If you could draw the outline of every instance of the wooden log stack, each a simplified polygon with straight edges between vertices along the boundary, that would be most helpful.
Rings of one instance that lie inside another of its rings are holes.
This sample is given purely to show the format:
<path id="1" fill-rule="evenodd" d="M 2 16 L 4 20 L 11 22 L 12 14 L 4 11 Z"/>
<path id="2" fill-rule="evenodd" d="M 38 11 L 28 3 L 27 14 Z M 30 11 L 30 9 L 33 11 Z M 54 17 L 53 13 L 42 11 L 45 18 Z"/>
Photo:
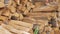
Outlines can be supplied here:
<path id="1" fill-rule="evenodd" d="M 38 29 L 37 30 L 38 33 L 36 34 L 60 34 L 60 0 L 0 0 L 0 34 L 35 34 L 36 30 L 35 32 L 37 26 Z M 38 28 L 38 26 L 39 26 L 39 27 Z"/>

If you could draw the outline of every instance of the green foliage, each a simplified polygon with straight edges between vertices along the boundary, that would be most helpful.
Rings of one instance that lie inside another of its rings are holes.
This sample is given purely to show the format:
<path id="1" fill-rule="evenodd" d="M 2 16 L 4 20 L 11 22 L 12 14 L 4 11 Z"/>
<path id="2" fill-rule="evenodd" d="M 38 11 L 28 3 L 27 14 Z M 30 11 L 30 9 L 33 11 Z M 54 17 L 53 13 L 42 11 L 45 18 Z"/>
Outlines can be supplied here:
<path id="1" fill-rule="evenodd" d="M 36 27 L 34 33 L 34 34 L 38 34 L 39 30 L 38 31 L 38 27 Z"/>

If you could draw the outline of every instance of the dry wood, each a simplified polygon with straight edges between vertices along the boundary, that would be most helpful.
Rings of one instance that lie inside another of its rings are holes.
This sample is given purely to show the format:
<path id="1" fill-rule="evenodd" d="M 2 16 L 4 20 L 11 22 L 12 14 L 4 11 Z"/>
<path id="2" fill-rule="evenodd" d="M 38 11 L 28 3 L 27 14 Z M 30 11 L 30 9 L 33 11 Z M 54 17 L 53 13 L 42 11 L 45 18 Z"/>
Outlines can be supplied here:
<path id="1" fill-rule="evenodd" d="M 30 9 L 35 7 L 35 5 L 34 5 L 30 2 L 28 2 L 27 5 L 27 10 L 31 10 Z"/>
<path id="2" fill-rule="evenodd" d="M 0 2 L 0 8 L 1 8 L 5 7 L 4 3 Z"/>
<path id="3" fill-rule="evenodd" d="M 21 2 L 21 0 L 15 0 L 15 1 L 19 6 Z"/>
<path id="4" fill-rule="evenodd" d="M 11 6 L 7 8 L 10 9 L 11 12 L 14 13 L 16 12 L 16 8 L 14 6 Z"/>
<path id="5" fill-rule="evenodd" d="M 36 7 L 41 7 L 45 4 L 42 2 L 35 2 L 35 7 L 38 8 Z"/>
<path id="6" fill-rule="evenodd" d="M 19 17 L 19 14 L 15 12 L 15 13 L 11 15 L 13 16 Z"/>
<path id="7" fill-rule="evenodd" d="M 31 28 L 29 28 L 22 26 L 17 25 L 13 23 L 10 23 L 8 24 L 19 30 L 28 31 L 26 32 L 30 31 Z"/>
<path id="8" fill-rule="evenodd" d="M 20 21 L 12 20 L 9 22 L 12 23 L 23 26 L 30 28 L 34 27 L 33 26 L 33 24 Z"/>
<path id="9" fill-rule="evenodd" d="M 33 11 L 53 11 L 57 9 L 57 6 L 53 5 L 48 6 L 50 5 L 46 6 L 39 8 L 41 7 L 35 8 L 34 7 Z"/>
<path id="10" fill-rule="evenodd" d="M 0 25 L 5 28 L 11 32 L 13 32 L 19 34 L 25 33 L 23 34 L 28 34 L 30 33 L 20 30 L 18 30 L 9 25 L 4 24 Z"/>
<path id="11" fill-rule="evenodd" d="M 22 4 L 21 4 L 17 7 L 19 11 L 20 10 L 22 9 Z"/>
<path id="12" fill-rule="evenodd" d="M 1 16 L 0 17 L 0 21 L 7 21 L 9 19 L 7 17 Z"/>
<path id="13" fill-rule="evenodd" d="M 22 18 L 24 18 L 22 14 L 19 14 L 19 18 L 17 19 L 22 20 L 24 19 Z"/>
<path id="14" fill-rule="evenodd" d="M 44 2 L 43 0 L 0 0 L 0 34 L 34 34 L 33 30 L 34 29 L 33 26 L 34 26 L 34 24 L 38 24 L 39 25 L 39 34 L 59 34 L 60 33 L 59 28 L 60 27 L 60 15 L 59 14 L 60 14 L 59 10 L 60 11 L 60 1 L 59 0 L 56 0 L 56 1 L 55 0 L 45 0 Z M 56 18 L 56 21 L 58 20 L 58 22 L 55 23 L 55 22 L 53 23 L 53 20 L 52 21 L 51 24 L 49 24 L 49 21 L 51 19 L 51 17 L 53 17 Z M 56 27 L 53 28 L 52 25 L 56 24 L 55 25 L 59 25 Z M 58 11 L 58 12 L 57 12 Z M 58 23 L 59 22 L 59 23 Z"/>
<path id="15" fill-rule="evenodd" d="M 11 13 L 10 12 L 8 9 L 5 9 L 2 13 L 1 15 L 9 17 Z"/>
<path id="16" fill-rule="evenodd" d="M 12 5 L 10 6 L 16 7 L 16 5 L 15 1 L 12 1 Z"/>
<path id="17" fill-rule="evenodd" d="M 4 9 L 3 9 L 1 10 L 0 11 L 0 17 L 3 11 L 4 13 Z"/>
<path id="18" fill-rule="evenodd" d="M 37 23 L 35 22 L 36 20 L 35 19 L 28 17 L 24 17 L 22 21 L 25 22 L 35 24 L 33 23 Z"/>
<path id="19" fill-rule="evenodd" d="M 4 34 L 2 33 L 7 34 L 13 34 L 1 26 L 0 27 L 0 34 Z"/>
<path id="20" fill-rule="evenodd" d="M 55 34 L 59 34 L 60 33 L 58 28 L 54 28 L 54 32 Z"/>

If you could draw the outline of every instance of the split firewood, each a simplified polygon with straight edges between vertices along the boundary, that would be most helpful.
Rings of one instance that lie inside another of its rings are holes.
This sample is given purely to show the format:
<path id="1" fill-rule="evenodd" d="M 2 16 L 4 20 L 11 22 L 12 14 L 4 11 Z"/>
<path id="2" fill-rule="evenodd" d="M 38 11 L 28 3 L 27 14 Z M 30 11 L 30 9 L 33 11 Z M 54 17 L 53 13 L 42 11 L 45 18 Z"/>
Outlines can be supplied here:
<path id="1" fill-rule="evenodd" d="M 45 16 L 47 17 L 50 16 L 48 17 L 52 16 L 56 16 L 57 13 L 55 12 L 33 12 L 26 14 L 29 16 Z"/>
<path id="2" fill-rule="evenodd" d="M 44 25 L 40 24 L 39 29 L 39 34 L 43 32 L 44 30 Z"/>
<path id="3" fill-rule="evenodd" d="M 21 11 L 23 6 L 22 4 L 21 4 L 17 7 L 19 11 Z"/>
<path id="4" fill-rule="evenodd" d="M 59 10 L 60 12 L 60 1 L 58 0 L 0 0 L 0 34 L 37 34 L 35 33 L 40 34 L 59 34 L 60 33 L 59 28 L 60 30 L 60 17 L 59 12 L 60 14 Z M 39 27 L 34 29 L 34 25 L 35 27 L 34 23 L 35 24 L 39 25 Z M 55 18 L 50 18 L 53 17 Z M 35 30 L 37 31 L 34 31 Z"/>
<path id="5" fill-rule="evenodd" d="M 0 12 L 0 17 L 3 11 L 4 13 L 4 9 L 1 9 Z"/>
<path id="6" fill-rule="evenodd" d="M 20 30 L 18 30 L 9 25 L 4 24 L 0 25 L 5 28 L 11 32 L 13 32 L 17 34 L 28 34 L 30 33 Z"/>
<path id="7" fill-rule="evenodd" d="M 4 16 L 0 16 L 0 21 L 7 21 L 8 19 L 8 18 Z"/>
<path id="8" fill-rule="evenodd" d="M 44 6 L 44 3 L 42 2 L 35 2 L 35 7 L 40 7 Z"/>
<path id="9" fill-rule="evenodd" d="M 48 6 L 50 5 L 42 7 L 39 8 L 38 6 L 38 8 L 34 8 L 33 11 L 53 11 L 57 9 L 57 6 L 53 5 Z"/>
<path id="10" fill-rule="evenodd" d="M 40 25 L 42 25 L 42 27 L 46 25 L 48 25 L 48 20 L 36 20 L 36 23 Z"/>
<path id="11" fill-rule="evenodd" d="M 23 15 L 22 14 L 14 13 L 15 14 L 11 14 L 9 18 L 13 20 L 23 20 Z"/>
<path id="12" fill-rule="evenodd" d="M 35 24 L 36 22 L 35 23 L 36 20 L 32 18 L 28 17 L 24 17 L 22 21 L 25 22 Z"/>
<path id="13" fill-rule="evenodd" d="M 2 13 L 1 15 L 9 17 L 11 13 L 10 13 L 9 9 L 5 9 Z"/>
<path id="14" fill-rule="evenodd" d="M 1 26 L 0 27 L 0 34 L 4 34 L 2 33 L 7 34 L 13 34 L 10 32 L 6 29 Z"/>
<path id="15" fill-rule="evenodd" d="M 21 0 L 14 0 L 18 6 L 19 4 L 20 6 Z"/>
<path id="16" fill-rule="evenodd" d="M 11 1 L 13 2 L 11 6 L 16 7 L 16 5 L 15 1 Z"/>
<path id="17" fill-rule="evenodd" d="M 48 27 L 45 27 L 45 31 L 52 31 L 52 28 L 50 26 L 46 26 Z"/>
<path id="18" fill-rule="evenodd" d="M 27 5 L 27 10 L 31 10 L 29 9 L 36 7 L 30 2 L 28 2 Z"/>
<path id="19" fill-rule="evenodd" d="M 11 15 L 14 16 L 19 17 L 19 14 L 16 12 Z"/>
<path id="20" fill-rule="evenodd" d="M 53 28 L 55 34 L 59 34 L 60 32 L 58 28 Z"/>
<path id="21" fill-rule="evenodd" d="M 21 0 L 21 3 L 23 6 L 27 4 L 28 0 Z"/>
<path id="22" fill-rule="evenodd" d="M 22 6 L 21 10 L 24 12 L 26 9 L 26 7 Z"/>
<path id="23" fill-rule="evenodd" d="M 26 9 L 24 12 L 24 15 L 27 15 L 29 12 L 30 11 Z"/>
<path id="24" fill-rule="evenodd" d="M 7 8 L 10 9 L 11 13 L 15 13 L 16 12 L 16 8 L 14 6 L 11 6 Z"/>
<path id="25" fill-rule="evenodd" d="M 28 32 L 31 34 L 33 34 L 33 29 L 32 29 Z"/>
<path id="26" fill-rule="evenodd" d="M 33 24 L 20 21 L 12 20 L 8 23 L 12 23 L 23 26 L 30 28 L 34 27 L 33 26 Z"/>
<path id="27" fill-rule="evenodd" d="M 31 28 L 28 28 L 23 26 L 19 26 L 13 23 L 9 23 L 9 25 L 10 25 L 17 29 L 18 30 L 22 30 L 27 32 L 31 30 Z"/>
<path id="28" fill-rule="evenodd" d="M 19 18 L 17 19 L 22 20 L 24 19 L 22 18 L 24 18 L 22 14 L 19 14 Z"/>

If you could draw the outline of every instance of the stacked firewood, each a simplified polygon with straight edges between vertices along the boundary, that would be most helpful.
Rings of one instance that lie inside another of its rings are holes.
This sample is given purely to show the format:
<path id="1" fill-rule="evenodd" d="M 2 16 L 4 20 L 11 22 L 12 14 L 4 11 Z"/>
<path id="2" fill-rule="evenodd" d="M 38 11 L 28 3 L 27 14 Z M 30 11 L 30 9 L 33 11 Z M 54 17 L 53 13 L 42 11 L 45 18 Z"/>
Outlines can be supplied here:
<path id="1" fill-rule="evenodd" d="M 49 0 L 51 1 L 47 0 L 0 0 L 0 34 L 60 34 L 60 11 L 59 8 L 60 10 L 60 5 L 59 0 Z"/>

